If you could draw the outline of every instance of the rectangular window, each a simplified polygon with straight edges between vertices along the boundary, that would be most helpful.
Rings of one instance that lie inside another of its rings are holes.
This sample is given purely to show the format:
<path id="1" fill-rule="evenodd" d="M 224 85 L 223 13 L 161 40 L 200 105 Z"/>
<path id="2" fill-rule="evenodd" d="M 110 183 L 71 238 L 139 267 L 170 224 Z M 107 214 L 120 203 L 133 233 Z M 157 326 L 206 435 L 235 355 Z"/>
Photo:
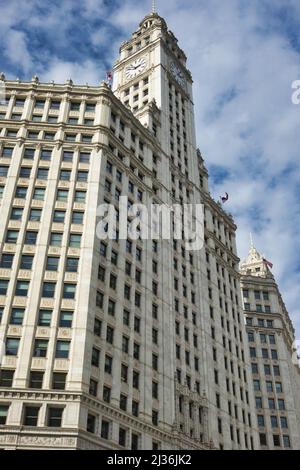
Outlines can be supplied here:
<path id="1" fill-rule="evenodd" d="M 13 308 L 11 314 L 10 320 L 10 324 L 17 325 L 22 325 L 25 311 L 25 309 L 15 308 Z"/>
<path id="2" fill-rule="evenodd" d="M 23 208 L 12 208 L 10 219 L 13 220 L 20 221 L 22 218 L 23 212 Z"/>
<path id="3" fill-rule="evenodd" d="M 71 171 L 67 170 L 61 170 L 60 175 L 60 180 L 65 181 L 70 181 L 71 175 Z"/>
<path id="4" fill-rule="evenodd" d="M 71 247 L 76 248 L 80 248 L 81 244 L 81 235 L 79 234 L 70 234 L 69 245 Z"/>
<path id="5" fill-rule="evenodd" d="M 42 210 L 40 209 L 31 209 L 30 211 L 29 220 L 35 222 L 40 222 L 41 218 Z"/>
<path id="6" fill-rule="evenodd" d="M 52 151 L 50 150 L 43 149 L 41 152 L 41 155 L 40 160 L 45 161 L 50 161 L 51 159 L 51 155 Z"/>
<path id="7" fill-rule="evenodd" d="M 6 253 L 2 254 L 0 263 L 0 267 L 6 269 L 11 269 L 14 257 L 14 255 L 12 254 L 4 254 Z"/>
<path id="8" fill-rule="evenodd" d="M 0 387 L 7 388 L 11 388 L 13 384 L 14 370 L 11 370 L 4 369 L 0 370 Z"/>
<path id="9" fill-rule="evenodd" d="M 18 238 L 19 232 L 15 230 L 8 230 L 6 236 L 6 243 L 11 244 L 16 244 Z"/>
<path id="10" fill-rule="evenodd" d="M 71 328 L 72 326 L 73 316 L 73 312 L 71 311 L 61 311 L 60 316 L 60 321 L 59 326 L 62 328 Z"/>
<path id="11" fill-rule="evenodd" d="M 75 212 L 75 210 L 72 214 L 72 224 L 82 225 L 83 224 L 83 220 L 84 214 L 83 212 Z"/>
<path id="12" fill-rule="evenodd" d="M 76 273 L 78 272 L 78 268 L 79 260 L 78 258 L 67 258 L 66 267 L 66 272 L 71 272 Z"/>
<path id="13" fill-rule="evenodd" d="M 102 420 L 101 429 L 101 438 L 102 438 L 106 440 L 110 439 L 109 438 L 110 424 L 108 421 L 104 420 Z"/>
<path id="14" fill-rule="evenodd" d="M 57 201 L 66 202 L 67 202 L 68 198 L 68 194 L 69 194 L 68 190 L 60 190 L 60 188 L 57 192 Z"/>
<path id="15" fill-rule="evenodd" d="M 65 216 L 66 212 L 64 211 L 56 210 L 55 212 L 54 210 L 53 222 L 56 223 L 64 223 L 65 219 Z"/>
<path id="16" fill-rule="evenodd" d="M 25 406 L 24 414 L 24 418 L 23 423 L 25 426 L 33 426 L 31 427 L 37 426 L 39 410 L 41 408 L 34 406 Z"/>
<path id="17" fill-rule="evenodd" d="M 48 174 L 49 170 L 48 169 L 40 168 L 39 167 L 37 174 L 37 179 L 42 180 L 47 180 L 48 178 Z"/>
<path id="18" fill-rule="evenodd" d="M 94 348 L 92 350 L 91 364 L 96 367 L 99 367 L 100 359 L 100 351 L 98 349 Z"/>
<path id="19" fill-rule="evenodd" d="M 25 238 L 24 243 L 27 245 L 36 245 L 36 244 L 38 233 L 39 232 L 27 231 L 25 235 Z"/>
<path id="20" fill-rule="evenodd" d="M 112 373 L 112 369 L 113 359 L 111 356 L 106 355 L 105 358 L 105 362 L 104 369 L 105 373 L 110 374 Z"/>
<path id="21" fill-rule="evenodd" d="M 39 313 L 38 325 L 41 326 L 48 327 L 51 325 L 52 311 L 50 310 L 40 310 Z"/>
<path id="22" fill-rule="evenodd" d="M 18 352 L 20 340 L 19 338 L 7 338 L 6 343 L 6 355 L 11 356 L 17 356 L 18 354 Z"/>
<path id="23" fill-rule="evenodd" d="M 52 382 L 52 388 L 55 390 L 65 390 L 66 380 L 67 374 L 65 373 L 61 373 L 55 372 L 53 373 Z"/>
<path id="24" fill-rule="evenodd" d="M 38 339 L 36 339 L 34 345 L 34 349 L 33 356 L 36 357 L 45 357 L 47 356 L 48 340 Z"/>
<path id="25" fill-rule="evenodd" d="M 63 234 L 61 233 L 56 233 L 52 232 L 50 238 L 50 246 L 54 246 L 59 247 L 61 246 Z"/>
<path id="26" fill-rule="evenodd" d="M 64 284 L 63 289 L 63 298 L 66 299 L 75 299 L 76 291 L 76 284 Z"/>
<path id="27" fill-rule="evenodd" d="M 98 386 L 98 382 L 95 380 L 91 379 L 90 382 L 89 390 L 89 394 L 96 397 L 97 396 Z"/>
<path id="28" fill-rule="evenodd" d="M 45 196 L 45 189 L 43 188 L 36 188 L 34 191 L 33 195 L 33 199 L 36 200 L 38 200 L 43 201 Z"/>
<path id="29" fill-rule="evenodd" d="M 61 427 L 62 421 L 63 412 L 63 408 L 59 408 L 49 407 L 48 410 L 48 424 L 47 422 L 48 427 Z"/>
<path id="30" fill-rule="evenodd" d="M 60 258 L 56 257 L 47 257 L 47 261 L 46 268 L 47 271 L 58 271 L 58 267 Z"/>
<path id="31" fill-rule="evenodd" d="M 70 342 L 68 341 L 57 341 L 56 346 L 56 352 L 55 357 L 58 358 L 68 359 L 69 355 L 70 346 Z"/>
<path id="32" fill-rule="evenodd" d="M 49 282 L 45 282 L 43 283 L 42 296 L 44 298 L 54 298 L 55 293 L 56 283 Z"/>
<path id="33" fill-rule="evenodd" d="M 33 389 L 42 389 L 43 383 L 44 372 L 35 371 L 31 371 L 30 374 L 30 376 L 29 387 Z"/>

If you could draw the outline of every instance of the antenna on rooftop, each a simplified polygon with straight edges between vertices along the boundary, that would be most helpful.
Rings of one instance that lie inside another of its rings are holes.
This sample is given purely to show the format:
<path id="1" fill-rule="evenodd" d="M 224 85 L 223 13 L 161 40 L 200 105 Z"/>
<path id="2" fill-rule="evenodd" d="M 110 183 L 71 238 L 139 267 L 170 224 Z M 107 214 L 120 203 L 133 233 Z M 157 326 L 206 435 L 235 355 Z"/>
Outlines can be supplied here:
<path id="1" fill-rule="evenodd" d="M 157 13 L 157 2 L 156 0 L 152 0 L 152 13 Z"/>

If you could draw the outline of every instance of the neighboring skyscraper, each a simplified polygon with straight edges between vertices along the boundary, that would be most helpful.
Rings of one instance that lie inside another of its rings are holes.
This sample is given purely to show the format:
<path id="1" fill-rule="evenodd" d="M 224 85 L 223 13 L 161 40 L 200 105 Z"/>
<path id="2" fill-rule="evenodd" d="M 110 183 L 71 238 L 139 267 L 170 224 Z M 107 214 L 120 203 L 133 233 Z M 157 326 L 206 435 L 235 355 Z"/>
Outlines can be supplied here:
<path id="1" fill-rule="evenodd" d="M 259 429 L 260 445 L 261 449 L 300 449 L 300 370 L 295 349 L 294 329 L 274 278 L 264 259 L 252 245 L 248 257 L 241 265 L 241 282 L 244 301 L 244 311 L 246 318 L 247 330 L 251 361 L 253 385 L 256 405 L 257 423 Z"/>

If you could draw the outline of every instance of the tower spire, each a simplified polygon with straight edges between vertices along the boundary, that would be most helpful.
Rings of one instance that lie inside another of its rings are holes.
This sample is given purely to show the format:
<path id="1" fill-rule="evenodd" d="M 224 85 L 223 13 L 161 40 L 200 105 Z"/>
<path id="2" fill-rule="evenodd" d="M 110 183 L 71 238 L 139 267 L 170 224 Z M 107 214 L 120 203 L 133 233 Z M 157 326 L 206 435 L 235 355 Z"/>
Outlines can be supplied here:
<path id="1" fill-rule="evenodd" d="M 152 13 L 157 13 L 157 2 L 156 0 L 152 0 Z"/>

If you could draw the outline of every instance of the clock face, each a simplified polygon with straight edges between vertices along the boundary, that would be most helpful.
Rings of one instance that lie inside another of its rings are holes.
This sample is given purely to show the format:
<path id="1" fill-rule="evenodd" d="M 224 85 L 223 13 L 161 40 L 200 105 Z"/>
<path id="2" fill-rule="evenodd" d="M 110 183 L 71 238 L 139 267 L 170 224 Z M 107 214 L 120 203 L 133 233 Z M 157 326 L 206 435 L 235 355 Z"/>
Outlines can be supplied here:
<path id="1" fill-rule="evenodd" d="M 180 68 L 173 62 L 172 61 L 170 68 L 171 73 L 179 84 L 184 87 L 186 83 L 184 75 Z"/>
<path id="2" fill-rule="evenodd" d="M 127 80 L 133 79 L 134 78 L 138 75 L 142 73 L 145 69 L 147 65 L 146 59 L 147 58 L 144 57 L 137 59 L 126 67 L 125 70 L 125 76 Z"/>

